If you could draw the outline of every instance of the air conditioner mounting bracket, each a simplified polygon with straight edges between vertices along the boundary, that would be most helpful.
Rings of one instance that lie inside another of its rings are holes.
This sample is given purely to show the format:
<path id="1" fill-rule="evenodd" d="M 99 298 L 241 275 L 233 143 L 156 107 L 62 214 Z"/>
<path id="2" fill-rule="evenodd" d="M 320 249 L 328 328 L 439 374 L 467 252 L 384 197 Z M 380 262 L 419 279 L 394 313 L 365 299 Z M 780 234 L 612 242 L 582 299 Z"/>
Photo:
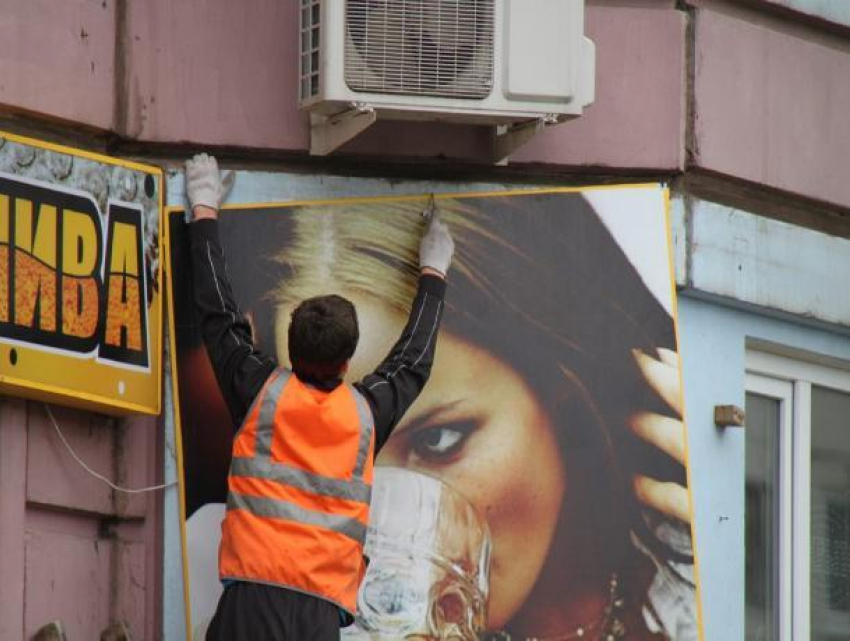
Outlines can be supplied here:
<path id="1" fill-rule="evenodd" d="M 561 122 L 556 114 L 547 114 L 539 118 L 510 125 L 498 125 L 494 128 L 493 143 L 493 163 L 498 164 L 506 164 L 509 157 L 517 150 L 540 132 L 547 126 Z"/>
<path id="2" fill-rule="evenodd" d="M 357 136 L 377 121 L 377 111 L 371 106 L 364 103 L 352 103 L 350 109 L 335 115 L 327 117 L 316 114 L 311 114 L 311 133 L 310 150 L 312 155 L 324 156 L 329 154 Z"/>

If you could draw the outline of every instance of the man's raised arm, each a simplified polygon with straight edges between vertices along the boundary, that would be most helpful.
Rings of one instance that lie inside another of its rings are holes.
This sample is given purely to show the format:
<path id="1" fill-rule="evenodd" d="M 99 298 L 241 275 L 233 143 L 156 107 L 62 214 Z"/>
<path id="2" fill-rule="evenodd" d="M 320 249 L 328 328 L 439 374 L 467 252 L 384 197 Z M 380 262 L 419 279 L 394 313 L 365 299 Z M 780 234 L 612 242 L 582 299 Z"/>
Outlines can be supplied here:
<path id="1" fill-rule="evenodd" d="M 200 153 L 186 163 L 186 190 L 192 211 L 190 230 L 194 302 L 201 333 L 221 390 L 230 411 L 235 428 L 240 425 L 254 398 L 276 365 L 275 361 L 255 350 L 250 325 L 238 308 L 233 296 L 218 230 L 217 213 L 233 180 L 222 180 L 215 158 Z"/>
<path id="2" fill-rule="evenodd" d="M 442 316 L 446 286 L 446 275 L 451 263 L 454 250 L 454 244 L 447 227 L 434 213 L 420 244 L 420 275 L 418 291 L 413 303 L 410 315 L 400 337 L 388 355 L 375 371 L 356 384 L 357 389 L 368 399 L 374 416 L 376 433 L 375 454 L 382 447 L 403 415 L 416 399 L 429 378 Z"/>

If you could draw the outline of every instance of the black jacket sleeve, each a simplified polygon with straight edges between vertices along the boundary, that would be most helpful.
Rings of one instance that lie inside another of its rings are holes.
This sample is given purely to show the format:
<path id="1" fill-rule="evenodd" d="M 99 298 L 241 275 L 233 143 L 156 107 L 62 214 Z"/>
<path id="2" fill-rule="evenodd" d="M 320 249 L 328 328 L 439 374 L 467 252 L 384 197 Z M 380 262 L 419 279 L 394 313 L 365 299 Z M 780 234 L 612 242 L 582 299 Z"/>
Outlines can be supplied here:
<path id="1" fill-rule="evenodd" d="M 240 426 L 251 404 L 276 365 L 276 360 L 259 352 L 254 347 L 250 324 L 240 312 L 233 296 L 218 231 L 218 224 L 216 220 L 203 219 L 190 224 L 194 301 L 199 327 L 220 388 L 231 414 L 235 429 Z"/>
<path id="2" fill-rule="evenodd" d="M 418 291 L 413 303 L 408 321 L 399 339 L 384 360 L 374 372 L 354 385 L 366 398 L 370 405 L 374 416 L 376 433 L 376 454 L 386 442 L 394 428 L 419 395 L 430 375 L 443 310 L 446 282 L 437 276 L 425 275 L 420 278 Z"/>

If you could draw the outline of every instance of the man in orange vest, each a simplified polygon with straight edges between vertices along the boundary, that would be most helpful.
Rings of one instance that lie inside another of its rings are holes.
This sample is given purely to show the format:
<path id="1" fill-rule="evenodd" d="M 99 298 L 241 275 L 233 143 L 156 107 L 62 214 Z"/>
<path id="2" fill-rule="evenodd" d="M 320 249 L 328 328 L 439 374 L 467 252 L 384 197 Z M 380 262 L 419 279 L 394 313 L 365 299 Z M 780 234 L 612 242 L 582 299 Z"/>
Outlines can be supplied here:
<path id="1" fill-rule="evenodd" d="M 365 571 L 363 548 L 368 519 L 374 457 L 421 390 L 430 374 L 443 307 L 446 274 L 455 248 L 447 227 L 433 215 L 420 244 L 421 277 L 408 321 L 398 342 L 375 372 L 350 386 L 342 381 L 360 336 L 353 303 L 335 294 L 305 300 L 293 311 L 288 336 L 291 371 L 254 349 L 250 326 L 234 302 L 218 233 L 217 212 L 227 192 L 215 159 L 202 153 L 186 163 L 186 190 L 193 217 L 190 229 L 194 296 L 200 327 L 217 379 L 234 421 L 233 456 L 228 481 L 228 500 L 219 557 L 220 575 L 225 588 L 207 635 L 207 640 L 267 640 L 322 641 L 339 639 L 340 627 L 352 623 L 358 588 Z"/>

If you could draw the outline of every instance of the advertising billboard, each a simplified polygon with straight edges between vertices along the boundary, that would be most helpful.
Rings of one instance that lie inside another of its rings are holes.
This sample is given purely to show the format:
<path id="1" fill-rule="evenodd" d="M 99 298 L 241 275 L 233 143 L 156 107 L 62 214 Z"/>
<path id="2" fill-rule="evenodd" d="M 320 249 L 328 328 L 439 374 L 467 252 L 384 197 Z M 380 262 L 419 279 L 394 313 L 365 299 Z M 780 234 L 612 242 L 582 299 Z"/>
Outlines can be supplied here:
<path id="1" fill-rule="evenodd" d="M 356 624 L 344 630 L 343 638 L 481 638 L 485 639 L 568 638 L 698 639 L 698 603 L 671 254 L 665 188 L 652 184 L 595 188 L 436 195 L 435 207 L 453 235 L 455 248 L 431 378 L 378 454 L 367 553 L 372 559 L 362 585 Z M 419 241 L 429 198 L 423 196 L 232 206 L 220 211 L 218 226 L 232 294 L 258 351 L 288 368 L 287 326 L 295 304 L 314 295 L 339 294 L 356 304 L 361 337 L 345 380 L 356 383 L 370 374 L 398 339 L 416 292 Z M 216 573 L 216 550 L 225 503 L 232 439 L 240 421 L 220 391 L 222 373 L 214 371 L 202 339 L 193 302 L 191 232 L 180 209 L 167 213 L 174 324 L 174 362 L 192 628 L 199 635 L 212 617 L 221 588 Z"/>

